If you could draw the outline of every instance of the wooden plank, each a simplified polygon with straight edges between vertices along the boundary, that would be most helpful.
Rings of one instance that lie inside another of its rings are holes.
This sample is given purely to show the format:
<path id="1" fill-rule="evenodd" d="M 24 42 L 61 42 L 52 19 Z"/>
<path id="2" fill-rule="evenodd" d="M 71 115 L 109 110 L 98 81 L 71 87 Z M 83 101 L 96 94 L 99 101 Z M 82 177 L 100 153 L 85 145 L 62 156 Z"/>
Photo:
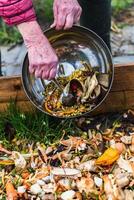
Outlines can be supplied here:
<path id="1" fill-rule="evenodd" d="M 115 65 L 115 69 L 114 80 L 113 85 L 111 91 L 123 91 L 130 90 L 128 91 L 132 90 L 133 92 L 134 88 L 134 63 L 132 64 L 133 63 L 126 65 L 121 64 L 123 65 Z"/>
<path id="2" fill-rule="evenodd" d="M 115 68 L 115 73 L 113 85 L 111 90 L 109 94 L 105 100 L 93 113 L 94 114 L 98 114 L 102 113 L 111 112 L 121 111 L 129 109 L 134 109 L 134 62 L 133 64 L 121 65 L 116 65 Z M 16 105 L 23 111 L 27 111 L 35 109 L 34 107 L 29 101 L 24 91 L 22 86 L 21 79 L 18 75 L 14 77 L 1 77 L 0 80 L 0 111 L 2 111 L 6 109 L 7 105 L 9 105 L 10 98 L 11 99 L 16 100 Z"/>
<path id="3" fill-rule="evenodd" d="M 130 109 L 134 109 L 134 90 L 132 91 L 126 91 L 110 92 L 105 101 L 94 111 L 93 112 L 92 114 L 95 115 L 103 113 L 112 112 L 124 111 Z"/>
<path id="4" fill-rule="evenodd" d="M 12 97 L 13 100 L 20 101 L 24 101 L 28 100 L 28 99 L 25 94 L 22 86 L 21 78 L 18 76 L 14 76 L 16 77 L 0 77 L 0 103 L 4 103 L 8 102 Z"/>
<path id="5" fill-rule="evenodd" d="M 16 105 L 18 109 L 19 108 L 22 112 L 31 112 L 35 111 L 35 107 L 31 104 L 31 102 L 27 100 L 28 101 L 16 101 Z M 10 101 L 5 103 L 0 103 L 0 112 L 5 112 L 10 104 Z"/>

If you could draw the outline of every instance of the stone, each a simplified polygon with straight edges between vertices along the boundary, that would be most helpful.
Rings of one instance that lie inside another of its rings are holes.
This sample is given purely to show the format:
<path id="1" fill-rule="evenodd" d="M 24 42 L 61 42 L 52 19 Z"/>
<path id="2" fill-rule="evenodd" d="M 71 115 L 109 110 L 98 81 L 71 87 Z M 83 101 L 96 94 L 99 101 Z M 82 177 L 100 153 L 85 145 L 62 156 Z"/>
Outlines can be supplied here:
<path id="1" fill-rule="evenodd" d="M 23 43 L 22 45 L 18 45 L 13 48 L 10 50 L 9 51 L 9 46 L 0 46 L 1 53 L 2 65 L 2 74 L 7 76 L 14 75 L 20 75 L 21 73 L 21 69 L 24 58 L 26 53 L 26 49 Z"/>

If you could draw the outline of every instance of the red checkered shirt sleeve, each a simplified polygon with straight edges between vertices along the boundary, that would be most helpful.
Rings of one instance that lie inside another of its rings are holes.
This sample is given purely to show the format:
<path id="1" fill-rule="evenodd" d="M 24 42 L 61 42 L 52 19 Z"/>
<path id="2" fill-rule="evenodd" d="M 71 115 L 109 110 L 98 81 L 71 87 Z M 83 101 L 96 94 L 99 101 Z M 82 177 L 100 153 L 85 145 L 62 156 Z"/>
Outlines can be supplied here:
<path id="1" fill-rule="evenodd" d="M 24 22 L 31 21 L 32 21 L 36 19 L 35 12 L 33 6 L 32 0 L 0 0 L 0 15 L 8 25 L 16 25 Z"/>

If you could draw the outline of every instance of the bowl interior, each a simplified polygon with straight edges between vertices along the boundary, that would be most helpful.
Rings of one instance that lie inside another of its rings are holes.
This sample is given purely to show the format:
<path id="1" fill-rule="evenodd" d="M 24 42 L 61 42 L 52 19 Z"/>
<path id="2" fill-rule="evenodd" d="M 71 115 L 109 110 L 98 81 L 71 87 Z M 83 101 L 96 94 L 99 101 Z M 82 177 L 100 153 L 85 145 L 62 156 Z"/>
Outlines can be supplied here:
<path id="1" fill-rule="evenodd" d="M 44 33 L 47 37 L 55 50 L 59 58 L 59 61 L 57 77 L 66 76 L 70 75 L 74 70 L 82 68 L 82 62 L 86 62 L 96 71 L 100 73 L 104 73 L 109 74 L 109 88 L 107 92 L 103 95 L 102 95 L 97 104 L 91 111 L 100 105 L 108 93 L 111 87 L 113 78 L 113 65 L 111 55 L 107 47 L 103 41 L 93 32 L 87 29 L 77 26 L 73 26 L 70 30 L 64 31 L 57 31 L 53 29 L 49 29 Z M 43 80 L 39 78 L 35 78 L 34 76 L 29 73 L 29 66 L 28 55 L 26 55 L 23 65 L 22 70 L 22 80 L 25 92 L 33 104 L 39 109 L 43 112 L 48 113 L 44 110 L 43 105 L 44 101 L 44 97 L 43 93 L 45 88 L 49 81 Z"/>

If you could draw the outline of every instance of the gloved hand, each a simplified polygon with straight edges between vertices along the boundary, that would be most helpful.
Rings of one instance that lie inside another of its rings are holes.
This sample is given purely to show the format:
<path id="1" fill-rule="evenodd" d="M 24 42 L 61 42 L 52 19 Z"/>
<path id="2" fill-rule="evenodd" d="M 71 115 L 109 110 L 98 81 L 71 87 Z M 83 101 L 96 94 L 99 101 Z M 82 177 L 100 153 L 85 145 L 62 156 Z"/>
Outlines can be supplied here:
<path id="1" fill-rule="evenodd" d="M 79 20 L 81 15 L 82 10 L 77 0 L 54 0 L 53 7 L 54 17 L 54 21 L 52 25 L 51 24 L 52 29 L 54 27 L 57 29 L 55 30 L 59 30 L 63 28 L 64 29 L 68 29 L 72 27 L 75 22 L 76 24 Z"/>
<path id="2" fill-rule="evenodd" d="M 18 28 L 23 37 L 25 45 L 26 45 L 28 51 L 29 63 L 29 69 L 30 73 L 34 73 L 35 75 L 35 77 L 37 77 L 49 80 L 53 79 L 55 77 L 57 70 L 58 58 L 54 50 L 50 44 L 48 40 L 44 35 L 40 27 L 36 21 L 31 21 L 33 22 L 26 22 L 19 25 L 18 24 Z"/>

